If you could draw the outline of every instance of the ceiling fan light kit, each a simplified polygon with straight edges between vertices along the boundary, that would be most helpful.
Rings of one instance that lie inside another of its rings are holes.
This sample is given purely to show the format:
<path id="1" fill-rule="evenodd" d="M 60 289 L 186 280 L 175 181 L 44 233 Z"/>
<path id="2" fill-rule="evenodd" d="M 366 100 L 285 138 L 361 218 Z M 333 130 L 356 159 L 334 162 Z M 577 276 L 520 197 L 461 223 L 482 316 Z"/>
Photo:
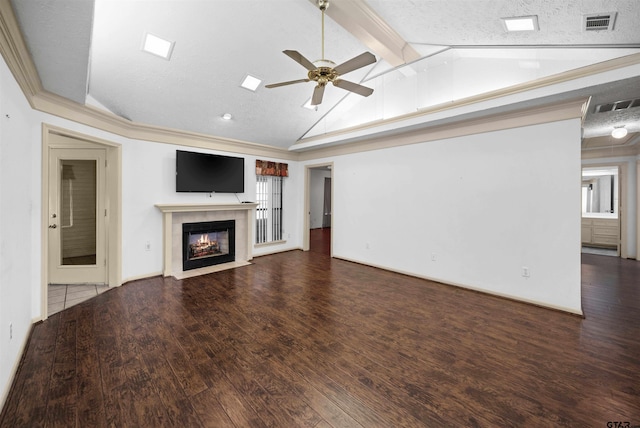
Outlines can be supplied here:
<path id="1" fill-rule="evenodd" d="M 612 137 L 617 139 L 624 138 L 628 133 L 627 128 L 626 130 L 625 126 L 620 126 L 622 127 L 615 127 L 611 134 L 613 136 Z"/>
<path id="2" fill-rule="evenodd" d="M 367 97 L 373 93 L 373 89 L 348 81 L 341 79 L 340 76 L 347 73 L 371 64 L 376 62 L 375 56 L 369 52 L 361 54 L 337 66 L 333 61 L 324 58 L 324 21 L 325 11 L 329 5 L 329 0 L 318 0 L 317 3 L 322 15 L 322 59 L 312 62 L 295 50 L 286 50 L 282 52 L 300 64 L 308 70 L 307 78 L 266 85 L 265 88 L 271 88 L 312 81 L 316 82 L 316 86 L 314 90 L 310 104 L 315 107 L 322 102 L 325 86 L 329 83 L 348 91 Z"/>

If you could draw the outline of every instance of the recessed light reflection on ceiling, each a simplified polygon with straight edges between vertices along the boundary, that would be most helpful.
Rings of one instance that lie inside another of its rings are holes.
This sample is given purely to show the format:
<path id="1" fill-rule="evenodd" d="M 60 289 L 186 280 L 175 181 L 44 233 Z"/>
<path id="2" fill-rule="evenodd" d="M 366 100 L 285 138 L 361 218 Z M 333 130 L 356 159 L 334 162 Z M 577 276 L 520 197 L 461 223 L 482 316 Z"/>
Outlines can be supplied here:
<path id="1" fill-rule="evenodd" d="M 243 80 L 241 84 L 241 87 L 255 92 L 259 86 L 262 82 L 262 80 L 248 74 L 247 74 Z"/>
<path id="2" fill-rule="evenodd" d="M 149 33 L 146 33 L 143 42 L 142 50 L 146 52 L 163 58 L 169 61 L 175 42 L 169 41 Z"/>
<path id="3" fill-rule="evenodd" d="M 226 113 L 221 116 L 223 120 L 230 121 L 232 119 L 232 115 L 230 113 Z"/>
<path id="4" fill-rule="evenodd" d="M 506 18 L 502 18 L 503 23 L 507 32 L 537 31 L 539 29 L 537 16 L 533 15 L 533 16 L 512 17 Z"/>

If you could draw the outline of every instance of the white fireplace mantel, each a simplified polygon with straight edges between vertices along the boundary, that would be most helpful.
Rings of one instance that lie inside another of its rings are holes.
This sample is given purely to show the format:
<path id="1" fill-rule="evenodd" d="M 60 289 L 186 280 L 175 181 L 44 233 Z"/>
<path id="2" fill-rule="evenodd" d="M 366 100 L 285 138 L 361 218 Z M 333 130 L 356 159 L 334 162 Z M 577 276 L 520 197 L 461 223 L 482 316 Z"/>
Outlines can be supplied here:
<path id="1" fill-rule="evenodd" d="M 257 203 L 227 203 L 223 204 L 158 204 L 154 205 L 163 213 L 163 247 L 164 259 L 163 276 L 174 276 L 178 279 L 212 272 L 218 270 L 247 264 L 252 258 L 253 238 L 253 225 Z M 181 269 L 182 260 L 181 233 L 182 223 L 213 220 L 220 220 L 223 219 L 236 219 L 236 262 L 227 263 L 206 268 L 194 269 L 186 272 Z"/>

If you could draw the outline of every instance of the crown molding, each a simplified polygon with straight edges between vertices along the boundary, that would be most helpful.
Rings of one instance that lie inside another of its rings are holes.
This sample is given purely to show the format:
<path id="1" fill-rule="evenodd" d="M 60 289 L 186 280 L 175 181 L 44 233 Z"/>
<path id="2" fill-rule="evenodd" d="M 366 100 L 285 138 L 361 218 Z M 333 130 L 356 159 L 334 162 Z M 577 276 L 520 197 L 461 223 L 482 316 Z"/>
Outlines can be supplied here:
<path id="1" fill-rule="evenodd" d="M 581 159 L 592 159 L 617 157 L 640 156 L 640 133 L 635 133 L 628 136 L 626 140 L 621 140 L 624 144 L 612 144 L 608 145 L 604 144 L 603 145 L 591 148 L 586 147 L 581 150 Z"/>
<path id="2" fill-rule="evenodd" d="M 281 148 L 203 134 L 129 121 L 110 112 L 105 111 L 89 105 L 81 105 L 65 98 L 46 91 L 42 91 L 32 97 L 32 103 L 35 109 L 66 119 L 131 139 L 141 140 L 192 147 L 289 160 L 296 160 L 298 156 Z"/>
<path id="3" fill-rule="evenodd" d="M 540 107 L 517 110 L 506 113 L 496 113 L 469 120 L 467 119 L 436 126 L 427 126 L 398 134 L 380 136 L 348 144 L 317 148 L 300 153 L 300 160 L 309 160 L 402 146 L 495 131 L 572 119 L 582 120 L 585 105 L 589 98 L 585 97 Z"/>
<path id="4" fill-rule="evenodd" d="M 21 34 L 10 0 L 0 0 L 0 52 L 30 105 L 33 109 L 128 138 L 229 152 L 279 159 L 296 160 L 299 156 L 285 149 L 243 141 L 139 123 L 131 122 L 112 113 L 87 105 L 82 105 L 44 90 L 36 69 Z"/>
<path id="5" fill-rule="evenodd" d="M 375 128 L 379 126 L 392 126 L 408 119 L 420 119 L 431 114 L 551 85 L 640 64 L 640 53 L 612 60 L 493 92 L 422 110 L 415 113 L 301 140 L 288 149 L 284 149 L 255 143 L 133 122 L 106 111 L 92 106 L 79 104 L 44 90 L 41 82 L 23 39 L 9 0 L 0 0 L 0 52 L 32 108 L 36 110 L 127 138 L 237 153 L 284 160 L 309 160 L 330 156 L 404 145 L 471 134 L 572 118 L 582 118 L 582 113 L 577 114 L 584 104 L 583 99 L 536 108 L 530 108 L 503 114 L 489 115 L 474 119 L 460 119 L 450 124 L 435 126 L 423 124 L 421 129 L 394 130 L 395 136 L 363 136 L 363 141 L 305 148 L 302 144 L 330 137 L 347 139 L 349 134 L 357 131 L 364 134 L 376 132 Z M 592 158 L 612 155 L 610 149 L 583 151 L 583 158 Z M 638 155 L 640 146 L 622 148 L 615 155 Z"/>
<path id="6" fill-rule="evenodd" d="M 598 159 L 602 158 L 625 157 L 629 157 L 640 156 L 640 145 L 631 145 L 627 146 L 619 146 L 607 148 L 600 148 L 596 149 L 582 150 L 581 155 L 581 159 Z"/>
<path id="7" fill-rule="evenodd" d="M 314 145 L 324 145 L 329 144 L 333 141 L 344 140 L 351 138 L 356 138 L 360 135 L 373 134 L 395 123 L 400 127 L 404 124 L 415 124 L 425 120 L 427 116 L 482 102 L 493 100 L 543 88 L 620 69 L 628 67 L 640 65 L 640 53 L 638 53 L 587 66 L 528 82 L 447 103 L 421 109 L 417 111 L 388 119 L 378 120 L 352 127 L 330 132 L 315 136 L 301 139 L 291 146 L 289 150 L 296 151 L 313 150 Z"/>
<path id="8" fill-rule="evenodd" d="M 33 96 L 42 90 L 42 85 L 37 72 L 21 34 L 10 0 L 0 0 L 0 52 L 21 89 L 30 103 Z"/>

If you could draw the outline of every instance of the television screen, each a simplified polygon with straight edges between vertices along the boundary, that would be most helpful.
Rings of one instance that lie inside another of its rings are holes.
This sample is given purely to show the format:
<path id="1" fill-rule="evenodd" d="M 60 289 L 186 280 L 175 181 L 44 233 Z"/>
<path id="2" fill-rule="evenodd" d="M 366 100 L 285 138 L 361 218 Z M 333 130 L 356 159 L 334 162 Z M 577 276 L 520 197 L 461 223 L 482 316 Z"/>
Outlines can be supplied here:
<path id="1" fill-rule="evenodd" d="M 244 158 L 233 157 L 176 150 L 176 192 L 198 192 L 244 193 Z"/>

